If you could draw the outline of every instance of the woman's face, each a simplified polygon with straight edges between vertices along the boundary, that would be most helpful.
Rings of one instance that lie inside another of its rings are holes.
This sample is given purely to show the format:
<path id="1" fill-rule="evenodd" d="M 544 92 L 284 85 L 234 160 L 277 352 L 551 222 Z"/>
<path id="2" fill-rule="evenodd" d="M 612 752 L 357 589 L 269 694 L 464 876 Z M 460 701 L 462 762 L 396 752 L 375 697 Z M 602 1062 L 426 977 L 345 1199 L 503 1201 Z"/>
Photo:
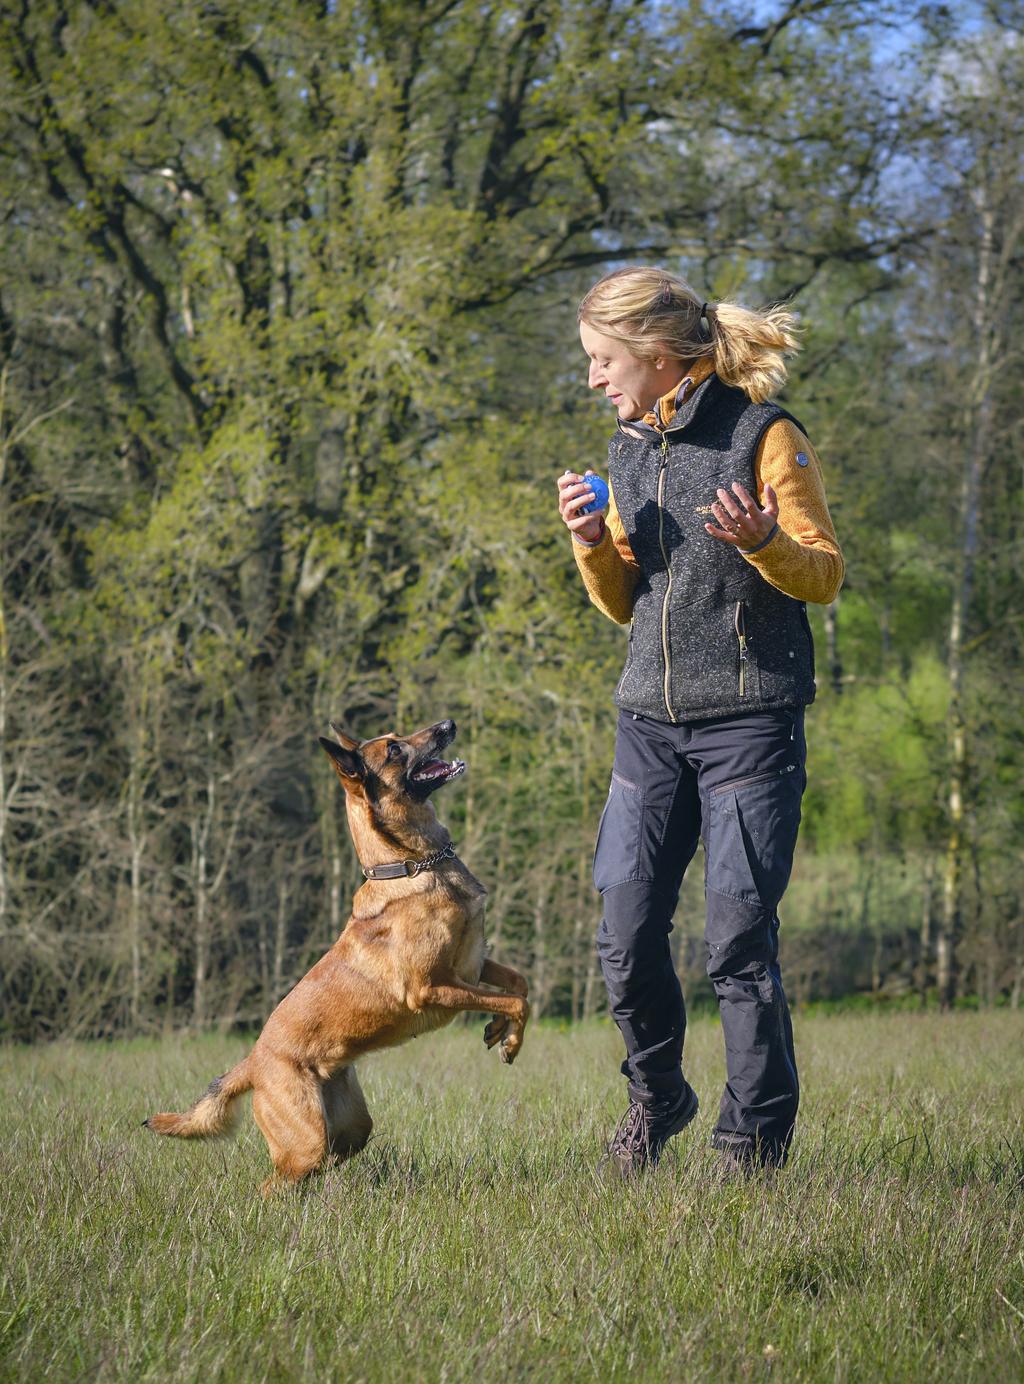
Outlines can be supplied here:
<path id="1" fill-rule="evenodd" d="M 639 417 L 651 410 L 658 399 L 683 378 L 683 363 L 678 359 L 667 357 L 652 361 L 642 360 L 631 354 L 623 343 L 601 333 L 584 322 L 580 326 L 580 337 L 583 348 L 589 359 L 588 385 L 593 389 L 600 389 L 615 407 L 619 418 L 625 420 Z"/>

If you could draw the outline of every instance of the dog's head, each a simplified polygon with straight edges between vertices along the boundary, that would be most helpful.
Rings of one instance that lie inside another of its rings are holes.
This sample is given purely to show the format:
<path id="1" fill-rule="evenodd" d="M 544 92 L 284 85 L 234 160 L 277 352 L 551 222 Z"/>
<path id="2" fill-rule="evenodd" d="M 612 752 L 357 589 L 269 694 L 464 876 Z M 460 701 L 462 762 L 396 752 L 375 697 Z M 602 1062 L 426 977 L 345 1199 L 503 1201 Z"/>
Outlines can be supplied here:
<path id="1" fill-rule="evenodd" d="M 346 793 L 366 798 L 376 806 L 398 805 L 403 802 L 424 803 L 438 787 L 457 777 L 465 770 L 465 763 L 457 758 L 448 763 L 437 756 L 455 739 L 456 724 L 450 718 L 403 738 L 391 733 L 360 742 L 331 721 L 337 742 L 320 736 L 319 742 L 335 767 Z"/>

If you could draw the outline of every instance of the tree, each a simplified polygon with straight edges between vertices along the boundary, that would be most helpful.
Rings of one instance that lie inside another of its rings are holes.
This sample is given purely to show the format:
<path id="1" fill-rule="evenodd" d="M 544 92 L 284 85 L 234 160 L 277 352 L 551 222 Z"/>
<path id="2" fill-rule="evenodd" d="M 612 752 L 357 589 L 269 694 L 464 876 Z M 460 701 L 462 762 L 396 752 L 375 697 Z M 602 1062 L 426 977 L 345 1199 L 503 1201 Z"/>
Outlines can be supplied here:
<path id="1" fill-rule="evenodd" d="M 814 325 L 791 395 L 828 462 L 852 575 L 841 618 L 844 714 L 823 693 L 821 717 L 837 738 L 832 799 L 808 799 L 812 873 L 823 889 L 844 874 L 833 803 L 860 803 L 895 834 L 864 836 L 864 875 L 850 875 L 880 957 L 907 895 L 896 860 L 923 857 L 935 786 L 923 764 L 933 739 L 934 617 L 950 591 L 931 555 L 944 515 L 909 464 L 894 471 L 878 438 L 894 431 L 917 447 L 931 394 L 906 419 L 873 383 L 881 361 L 909 391 L 925 358 L 934 395 L 947 346 L 912 357 L 898 320 L 911 301 L 904 266 L 929 274 L 947 210 L 897 183 L 906 151 L 942 145 L 919 105 L 925 69 L 897 90 L 865 27 L 910 15 L 911 7 L 790 0 L 755 21 L 741 7 L 662 7 L 611 0 L 304 4 L 18 2 L 0 10 L 0 78 L 4 83 L 0 337 L 6 370 L 4 503 L 0 873 L 6 891 L 10 1031 L 26 1035 L 63 1024 L 81 1031 L 259 1013 L 338 931 L 359 878 L 334 783 L 312 738 L 332 716 L 367 734 L 454 715 L 471 746 L 469 780 L 444 803 L 472 865 L 490 885 L 500 946 L 531 967 L 545 1006 L 579 1015 L 596 1007 L 589 858 L 611 750 L 610 702 L 623 636 L 587 608 L 550 501 L 555 471 L 601 463 L 608 420 L 580 388 L 572 305 L 607 263 L 652 258 L 689 272 L 712 296 L 795 297 Z M 1014 759 L 1000 710 L 990 771 L 996 779 Z M 866 786 L 848 766 L 866 727 L 875 734 Z M 993 817 L 977 840 L 980 877 L 994 880 Z M 976 564 L 974 610 L 999 598 Z M 798 917 L 813 925 L 821 896 L 810 889 Z M 917 690 L 878 705 L 903 678 Z M 915 505 L 925 521 L 893 522 Z"/>

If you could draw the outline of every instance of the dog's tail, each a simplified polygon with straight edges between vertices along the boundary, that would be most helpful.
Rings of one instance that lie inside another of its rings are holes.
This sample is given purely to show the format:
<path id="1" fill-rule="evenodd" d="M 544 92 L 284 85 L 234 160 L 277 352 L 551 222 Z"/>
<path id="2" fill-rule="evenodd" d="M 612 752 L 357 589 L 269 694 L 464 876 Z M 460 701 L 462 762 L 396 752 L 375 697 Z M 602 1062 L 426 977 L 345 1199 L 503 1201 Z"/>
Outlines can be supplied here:
<path id="1" fill-rule="evenodd" d="M 235 1107 L 239 1097 L 252 1088 L 253 1083 L 249 1069 L 251 1060 L 247 1057 L 227 1073 L 215 1079 L 201 1098 L 186 1111 L 180 1114 L 169 1112 L 155 1114 L 143 1122 L 144 1126 L 159 1134 L 190 1138 L 226 1137 L 234 1133 L 239 1112 Z"/>

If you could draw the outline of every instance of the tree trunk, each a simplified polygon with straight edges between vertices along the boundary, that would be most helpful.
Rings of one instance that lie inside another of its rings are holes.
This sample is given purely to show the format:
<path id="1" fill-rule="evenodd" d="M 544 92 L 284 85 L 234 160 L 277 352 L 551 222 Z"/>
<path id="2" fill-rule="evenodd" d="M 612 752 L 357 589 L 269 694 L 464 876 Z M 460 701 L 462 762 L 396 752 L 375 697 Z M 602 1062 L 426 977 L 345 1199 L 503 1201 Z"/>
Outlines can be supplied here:
<path id="1" fill-rule="evenodd" d="M 205 1027 L 207 1018 L 207 985 L 210 945 L 208 854 L 212 826 L 216 805 L 216 783 L 213 771 L 213 730 L 208 728 L 206 734 L 207 775 L 205 808 L 201 816 L 194 817 L 191 824 L 194 909 L 193 1025 L 200 1032 Z"/>
<path id="2" fill-rule="evenodd" d="M 874 885 L 877 856 L 874 849 L 868 857 L 863 879 L 863 886 L 861 894 L 860 919 L 861 934 L 870 932 L 872 939 L 871 974 L 871 990 L 873 995 L 877 996 L 882 984 L 881 968 L 882 952 L 882 910 L 877 907 L 872 910 L 872 895 Z M 873 910 L 876 921 L 871 920 Z"/>
<path id="3" fill-rule="evenodd" d="M 328 941 L 332 944 L 338 937 L 342 929 L 341 918 L 342 862 L 340 847 L 335 839 L 332 845 L 330 857 L 330 877 L 329 916 L 330 934 Z"/>
<path id="4" fill-rule="evenodd" d="M 7 703 L 7 669 L 8 651 L 2 588 L 0 586 L 0 936 L 5 929 L 8 904 L 6 841 L 8 802 L 5 764 Z M 0 557 L 2 557 L 2 545 L 0 545 Z"/>
<path id="5" fill-rule="evenodd" d="M 6 362 L 0 372 L 0 936 L 4 931 L 8 906 L 7 846 L 8 789 L 6 778 L 7 716 L 8 681 L 7 676 L 9 651 L 5 609 L 4 581 L 7 569 L 6 552 L 7 548 L 5 516 L 6 504 L 3 491 L 7 466 L 8 443 L 3 435 L 6 429 L 6 399 L 9 368 Z"/>
<path id="6" fill-rule="evenodd" d="M 269 1014 L 274 1006 L 271 988 L 268 933 L 270 924 L 261 918 L 259 930 L 258 946 L 260 967 L 260 983 L 263 1000 L 264 1017 Z"/>
<path id="7" fill-rule="evenodd" d="M 572 975 L 571 1016 L 574 1023 L 586 1016 L 587 959 L 594 946 L 587 927 L 593 895 L 591 862 L 593 852 L 586 846 L 580 851 L 577 868 L 577 883 L 571 957 Z M 591 815 L 591 780 L 589 772 L 590 752 L 589 735 L 583 734 L 578 761 L 582 771 L 578 783 L 580 804 L 581 839 L 587 842 Z"/>
<path id="8" fill-rule="evenodd" d="M 922 906 L 917 974 L 917 989 L 922 1007 L 926 1005 L 931 956 L 931 939 L 933 903 L 934 857 L 928 854 L 925 863 L 924 884 L 922 894 Z"/>
<path id="9" fill-rule="evenodd" d="M 969 396 L 970 411 L 967 431 L 971 444 L 961 488 L 961 537 L 957 581 L 953 594 L 947 660 L 950 695 L 948 746 L 947 836 L 943 877 L 942 909 L 936 949 L 937 986 L 940 1008 L 951 1008 L 956 986 L 956 947 L 961 927 L 963 906 L 963 860 L 965 821 L 964 793 L 968 764 L 968 732 L 963 701 L 963 672 L 965 632 L 969 614 L 976 553 L 981 480 L 988 453 L 993 417 L 992 373 L 994 344 L 991 299 L 994 218 L 981 190 L 978 194 L 981 230 L 975 288 L 974 323 L 977 346 L 977 364 Z"/>
<path id="10" fill-rule="evenodd" d="M 209 957 L 209 933 L 207 875 L 207 843 L 212 800 L 208 800 L 207 810 L 202 818 L 194 818 L 191 825 L 194 903 L 194 945 L 195 949 L 193 979 L 193 1027 L 202 1032 L 206 1022 L 206 986 Z M 212 778 L 208 783 L 208 793 L 213 794 Z"/>
<path id="11" fill-rule="evenodd" d="M 570 1021 L 575 1024 L 582 1016 L 583 975 L 582 971 L 583 953 L 582 939 L 583 935 L 583 912 L 578 898 L 575 910 L 571 943 L 571 959 Z"/>
<path id="12" fill-rule="evenodd" d="M 283 874 L 278 883 L 278 903 L 273 962 L 273 1005 L 279 1003 L 284 991 L 284 976 L 287 933 L 287 919 L 288 887 Z"/>
<path id="13" fill-rule="evenodd" d="M 137 745 L 133 751 L 133 762 L 130 772 L 128 814 L 130 866 L 129 940 L 131 967 L 130 1022 L 133 1033 L 139 1030 L 142 986 L 141 940 L 142 924 L 142 863 L 146 842 L 146 833 L 142 830 L 141 811 L 142 788 L 137 755 L 142 752 Z"/>
<path id="14" fill-rule="evenodd" d="M 539 882 L 534 907 L 534 997 L 530 1005 L 539 1019 L 546 1011 L 549 996 L 550 972 L 549 942 L 547 933 L 546 918 L 547 893 L 543 882 Z"/>

